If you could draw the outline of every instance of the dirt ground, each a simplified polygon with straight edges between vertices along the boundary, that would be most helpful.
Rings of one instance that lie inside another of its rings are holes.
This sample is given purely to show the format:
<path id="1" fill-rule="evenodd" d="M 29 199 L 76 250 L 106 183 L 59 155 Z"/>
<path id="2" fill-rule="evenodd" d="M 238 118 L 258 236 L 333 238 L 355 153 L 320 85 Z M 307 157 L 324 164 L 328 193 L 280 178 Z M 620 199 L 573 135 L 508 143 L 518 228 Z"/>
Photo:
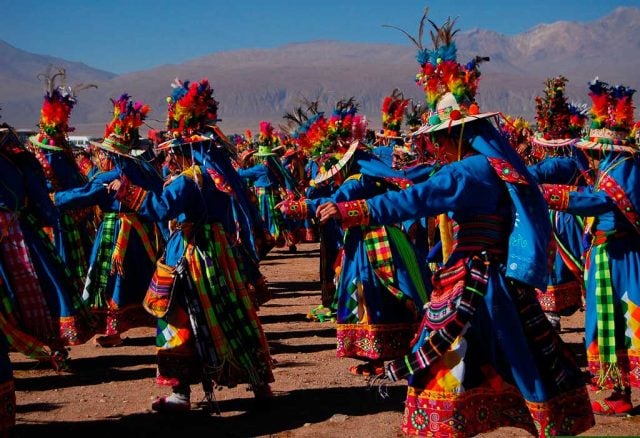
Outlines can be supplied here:
<path id="1" fill-rule="evenodd" d="M 274 390 L 276 398 L 267 409 L 255 407 L 252 395 L 245 386 L 215 391 L 222 415 L 208 415 L 203 408 L 203 391 L 198 387 L 193 387 L 192 401 L 195 405 L 191 412 L 176 416 L 163 416 L 151 411 L 150 404 L 157 396 L 166 394 L 167 389 L 154 385 L 155 364 L 154 329 L 142 328 L 127 332 L 124 346 L 110 349 L 98 348 L 91 343 L 71 348 L 72 372 L 55 373 L 16 353 L 12 353 L 17 397 L 17 437 L 65 436 L 106 437 L 223 436 L 237 437 L 256 436 L 297 437 L 401 437 L 400 426 L 406 387 L 401 381 L 390 386 L 388 399 L 382 400 L 369 388 L 364 378 L 349 374 L 348 367 L 359 362 L 349 359 L 338 359 L 335 354 L 335 327 L 332 322 L 307 321 L 306 314 L 320 302 L 318 274 L 318 244 L 302 244 L 295 254 L 274 250 L 263 263 L 263 270 L 273 291 L 273 299 L 262 306 L 259 313 L 276 363 Z M 635 415 L 622 418 L 597 417 L 597 425 L 584 435 L 631 436 L 640 434 L 640 410 L 636 409 Z M 563 337 L 575 350 L 581 365 L 586 365 L 582 343 L 582 312 L 571 317 L 563 320 Z M 483 436 L 492 437 L 517 437 L 528 435 L 519 429 L 503 428 Z M 640 392 L 634 393 L 634 404 L 640 405 Z"/>

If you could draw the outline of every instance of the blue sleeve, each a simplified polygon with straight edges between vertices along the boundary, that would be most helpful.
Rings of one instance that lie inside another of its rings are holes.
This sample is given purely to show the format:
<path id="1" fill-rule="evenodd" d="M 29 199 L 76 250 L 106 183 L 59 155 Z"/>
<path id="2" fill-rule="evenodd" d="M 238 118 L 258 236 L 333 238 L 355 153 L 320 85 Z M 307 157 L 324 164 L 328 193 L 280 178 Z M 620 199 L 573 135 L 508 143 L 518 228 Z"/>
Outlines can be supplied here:
<path id="1" fill-rule="evenodd" d="M 595 191 L 590 190 L 586 191 L 574 191 L 569 193 L 569 205 L 566 211 L 573 214 L 581 216 L 597 216 L 614 210 L 617 208 L 615 202 L 605 193 L 601 191 Z"/>
<path id="2" fill-rule="evenodd" d="M 342 202 L 352 200 L 370 198 L 370 191 L 369 193 L 362 180 L 353 178 L 346 181 L 329 197 L 322 197 L 306 200 L 308 207 L 308 217 L 314 217 L 317 207 L 328 202 Z"/>
<path id="3" fill-rule="evenodd" d="M 62 191 L 56 192 L 54 198 L 54 202 L 57 207 L 62 210 L 77 208 L 83 208 L 110 202 L 110 198 L 105 185 L 119 177 L 119 172 L 115 171 L 97 173 L 92 180 L 82 186 Z"/>
<path id="4" fill-rule="evenodd" d="M 407 219 L 432 216 L 461 208 L 467 210 L 484 209 L 488 205 L 495 202 L 498 192 L 496 185 L 479 174 L 477 178 L 464 168 L 451 164 L 445 166 L 429 179 L 401 191 L 395 192 L 389 192 L 372 198 L 367 201 L 371 225 L 378 224 L 389 224 L 401 222 Z"/>
<path id="5" fill-rule="evenodd" d="M 137 211 L 140 217 L 154 222 L 166 221 L 170 219 L 175 218 L 182 213 L 184 213 L 189 206 L 195 204 L 200 201 L 194 197 L 199 196 L 197 186 L 193 180 L 183 175 L 181 175 L 172 181 L 161 193 L 147 192 Z"/>
<path id="6" fill-rule="evenodd" d="M 571 158 L 563 157 L 546 159 L 536 164 L 527 167 L 530 173 L 539 184 L 572 184 L 581 173 L 581 172 L 575 160 Z"/>
<path id="7" fill-rule="evenodd" d="M 259 164 L 246 169 L 238 169 L 238 174 L 243 178 L 248 180 L 253 181 L 265 175 L 266 171 L 266 166 Z"/>

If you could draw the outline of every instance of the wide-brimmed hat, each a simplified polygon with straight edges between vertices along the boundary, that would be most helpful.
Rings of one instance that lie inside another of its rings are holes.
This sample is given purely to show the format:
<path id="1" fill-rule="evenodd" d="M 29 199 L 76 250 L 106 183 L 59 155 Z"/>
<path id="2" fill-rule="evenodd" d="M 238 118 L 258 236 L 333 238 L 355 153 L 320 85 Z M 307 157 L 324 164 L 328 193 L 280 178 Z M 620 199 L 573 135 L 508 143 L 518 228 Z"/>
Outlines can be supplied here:
<path id="1" fill-rule="evenodd" d="M 568 103 L 565 93 L 567 80 L 564 76 L 560 75 L 545 81 L 544 95 L 535 97 L 537 126 L 535 134 L 531 138 L 532 145 L 547 148 L 564 148 L 574 145 L 578 140 L 587 118 L 586 108 Z"/>
<path id="2" fill-rule="evenodd" d="M 422 43 L 423 29 L 426 19 L 427 9 L 420 22 L 418 38 L 411 37 L 406 31 L 399 29 L 413 41 L 419 49 L 416 58 L 421 67 L 416 76 L 416 82 L 425 91 L 425 99 L 428 110 L 427 122 L 411 134 L 414 136 L 439 131 L 497 115 L 497 112 L 481 113 L 475 98 L 480 76 L 479 64 L 490 59 L 487 57 L 477 56 L 464 65 L 457 62 L 457 48 L 453 37 L 458 32 L 454 28 L 456 19 L 448 18 L 443 25 L 439 26 L 429 20 L 434 28 L 431 35 L 434 46 L 432 49 L 424 48 Z"/>
<path id="3" fill-rule="evenodd" d="M 333 154 L 327 157 L 323 164 L 321 162 L 317 175 L 313 181 L 315 185 L 322 185 L 327 183 L 333 179 L 340 173 L 344 178 L 343 172 L 347 171 L 356 151 L 361 145 L 361 141 L 353 141 L 350 145 L 346 152 L 340 156 L 337 154 Z"/>
<path id="4" fill-rule="evenodd" d="M 132 149 L 139 141 L 139 127 L 143 124 L 151 108 L 141 102 L 132 102 L 129 95 L 125 93 L 115 100 L 111 99 L 113 106 L 113 117 L 110 123 L 106 126 L 103 140 L 100 142 L 91 141 L 90 143 L 94 146 L 109 152 L 121 155 L 129 156 Z"/>
<path id="5" fill-rule="evenodd" d="M 633 119 L 634 109 L 632 98 L 636 90 L 623 86 L 611 86 L 597 78 L 589 84 L 590 91 L 589 95 L 592 99 L 592 106 L 590 111 L 591 125 L 587 136 L 576 143 L 576 147 L 586 150 L 604 152 L 617 152 L 635 154 L 640 152 L 632 129 L 634 125 Z"/>
<path id="6" fill-rule="evenodd" d="M 500 112 L 492 112 L 480 113 L 477 106 L 473 104 L 466 108 L 461 107 L 452 92 L 447 92 L 437 101 L 436 109 L 429 117 L 428 122 L 413 133 L 412 136 L 423 134 L 427 134 L 461 125 L 486 118 L 499 116 Z"/>
<path id="7" fill-rule="evenodd" d="M 194 134 L 189 136 L 178 136 L 172 139 L 159 144 L 155 149 L 159 151 L 164 150 L 175 148 L 180 148 L 198 143 L 211 142 L 213 138 L 198 134 Z"/>

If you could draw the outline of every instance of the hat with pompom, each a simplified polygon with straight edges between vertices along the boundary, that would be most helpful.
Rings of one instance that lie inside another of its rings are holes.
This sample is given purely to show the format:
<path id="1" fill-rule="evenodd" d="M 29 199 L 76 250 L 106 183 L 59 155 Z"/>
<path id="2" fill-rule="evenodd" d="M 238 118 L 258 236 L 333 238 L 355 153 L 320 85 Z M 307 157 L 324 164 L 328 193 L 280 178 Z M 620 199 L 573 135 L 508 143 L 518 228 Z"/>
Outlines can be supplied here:
<path id="1" fill-rule="evenodd" d="M 428 12 L 426 8 L 419 26 L 418 39 L 403 30 L 393 26 L 388 26 L 399 30 L 409 37 L 418 48 L 417 60 L 420 65 L 420 69 L 416 76 L 416 83 L 424 90 L 426 102 L 429 112 L 426 124 L 414 132 L 413 135 L 433 132 L 481 119 L 498 115 L 498 112 L 481 113 L 475 98 L 480 77 L 479 64 L 490 58 L 477 56 L 465 65 L 457 63 L 457 48 L 453 37 L 459 30 L 454 30 L 455 20 L 448 18 L 442 26 L 438 26 L 433 21 L 428 20 L 433 29 L 430 33 L 434 48 L 428 49 L 423 47 L 422 38 Z"/>

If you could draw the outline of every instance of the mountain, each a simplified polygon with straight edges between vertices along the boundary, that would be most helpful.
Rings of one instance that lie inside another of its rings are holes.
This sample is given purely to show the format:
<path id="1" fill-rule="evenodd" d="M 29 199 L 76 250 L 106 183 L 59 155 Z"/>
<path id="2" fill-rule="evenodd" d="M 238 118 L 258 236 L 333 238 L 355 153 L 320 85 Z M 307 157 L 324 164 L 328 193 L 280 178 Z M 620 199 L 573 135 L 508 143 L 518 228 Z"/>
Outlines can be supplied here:
<path id="1" fill-rule="evenodd" d="M 302 99 L 319 100 L 321 109 L 329 112 L 338 99 L 355 96 L 360 105 L 360 112 L 368 116 L 372 128 L 380 127 L 380 106 L 383 98 L 396 87 L 418 102 L 425 97 L 413 81 L 419 65 L 415 61 L 415 47 L 407 40 L 407 45 L 361 44 L 332 41 L 318 41 L 286 45 L 272 49 L 249 49 L 215 53 L 180 64 L 163 65 L 152 69 L 121 75 L 93 69 L 83 64 L 25 52 L 0 41 L 0 105 L 3 119 L 17 127 L 29 127 L 37 123 L 44 88 L 35 77 L 51 64 L 65 67 L 69 77 L 68 83 L 89 82 L 98 84 L 99 89 L 82 92 L 70 121 L 77 131 L 98 136 L 111 115 L 109 99 L 125 92 L 152 105 L 150 125 L 161 128 L 166 112 L 166 97 L 171 91 L 169 84 L 175 77 L 192 80 L 208 77 L 214 87 L 216 99 L 220 102 L 221 127 L 227 132 L 257 131 L 259 120 L 269 120 L 276 124 L 283 123 L 282 115 L 298 106 Z M 516 36 L 508 36 L 482 29 L 471 29 L 457 35 L 458 59 L 464 61 L 476 55 L 489 56 L 491 61 L 481 65 L 482 77 L 477 97 L 482 110 L 501 110 L 506 114 L 523 115 L 532 121 L 534 113 L 534 97 L 542 92 L 545 78 L 561 74 L 569 78 L 568 91 L 570 98 L 579 103 L 588 103 L 587 82 L 597 76 L 612 84 L 622 83 L 635 88 L 640 87 L 640 40 L 636 37 L 640 24 L 640 8 L 617 8 L 605 17 L 591 23 L 559 22 L 538 26 Z"/>

